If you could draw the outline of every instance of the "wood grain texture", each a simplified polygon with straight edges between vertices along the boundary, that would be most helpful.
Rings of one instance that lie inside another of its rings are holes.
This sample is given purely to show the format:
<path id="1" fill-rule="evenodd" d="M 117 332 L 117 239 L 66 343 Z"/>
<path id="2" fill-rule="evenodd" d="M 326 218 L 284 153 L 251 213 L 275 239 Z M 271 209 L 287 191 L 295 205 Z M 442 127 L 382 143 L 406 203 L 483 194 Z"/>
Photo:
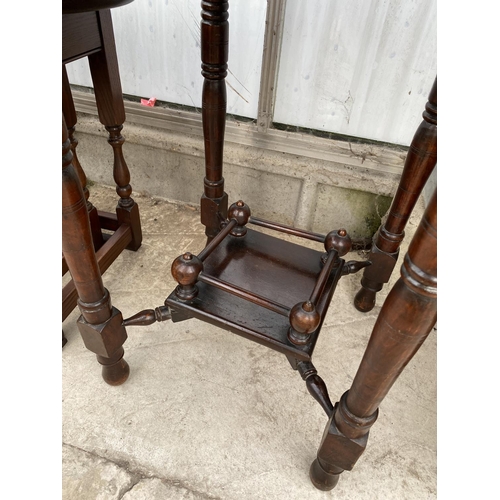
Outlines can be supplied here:
<path id="1" fill-rule="evenodd" d="M 378 408 L 404 369 L 416 353 L 431 331 L 437 320 L 437 192 L 435 192 L 413 237 L 401 268 L 401 276 L 389 293 L 378 316 L 359 367 L 349 390 L 343 395 L 327 425 L 316 459 L 311 467 L 310 474 L 313 483 L 320 489 L 330 490 L 337 484 L 339 474 L 345 470 L 351 470 L 366 448 L 369 431 L 378 416 Z"/>
<path id="2" fill-rule="evenodd" d="M 89 13 L 71 14 L 62 15 L 62 35 L 63 39 L 62 52 L 62 60 L 63 64 L 68 63 L 100 49 L 102 45 L 97 16 L 97 12 L 87 12 Z"/>
<path id="3" fill-rule="evenodd" d="M 315 286 L 318 276 L 322 270 L 321 252 L 290 243 L 256 231 L 249 229 L 244 238 L 228 235 L 204 262 L 204 273 L 210 276 L 287 307 L 291 307 L 297 303 L 306 301 Z M 340 258 L 334 271 L 330 275 L 316 306 L 321 318 L 319 326 L 312 334 L 308 345 L 298 347 L 290 342 L 287 336 L 290 325 L 288 317 L 279 312 L 273 311 L 251 301 L 251 297 L 247 300 L 203 282 L 196 283 L 199 290 L 197 297 L 190 301 L 179 300 L 174 291 L 165 302 L 171 308 L 173 321 L 180 321 L 192 316 L 240 335 L 283 353 L 304 360 L 310 360 L 323 321 L 337 282 L 341 275 L 344 261 Z"/>

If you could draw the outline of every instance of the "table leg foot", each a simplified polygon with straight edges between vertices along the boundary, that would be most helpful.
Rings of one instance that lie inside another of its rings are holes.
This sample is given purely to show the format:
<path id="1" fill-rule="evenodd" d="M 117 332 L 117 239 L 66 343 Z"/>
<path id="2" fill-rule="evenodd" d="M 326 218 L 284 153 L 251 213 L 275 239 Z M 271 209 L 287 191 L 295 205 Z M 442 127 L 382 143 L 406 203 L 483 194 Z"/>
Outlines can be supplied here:
<path id="1" fill-rule="evenodd" d="M 382 289 L 382 284 L 375 283 L 368 279 L 363 277 L 361 281 L 361 287 L 354 299 L 354 305 L 357 310 L 364 313 L 371 311 L 374 307 L 376 303 L 376 293 Z"/>
<path id="2" fill-rule="evenodd" d="M 127 362 L 123 358 L 124 351 L 122 347 L 114 358 L 107 358 L 97 355 L 98 362 L 102 365 L 102 379 L 108 384 L 112 386 L 118 386 L 123 384 L 128 379 L 130 372 L 130 368 Z"/>
<path id="3" fill-rule="evenodd" d="M 324 470 L 317 458 L 312 462 L 309 472 L 310 479 L 314 486 L 318 489 L 324 491 L 329 491 L 333 489 L 337 484 L 339 480 L 340 474 L 331 474 Z"/>

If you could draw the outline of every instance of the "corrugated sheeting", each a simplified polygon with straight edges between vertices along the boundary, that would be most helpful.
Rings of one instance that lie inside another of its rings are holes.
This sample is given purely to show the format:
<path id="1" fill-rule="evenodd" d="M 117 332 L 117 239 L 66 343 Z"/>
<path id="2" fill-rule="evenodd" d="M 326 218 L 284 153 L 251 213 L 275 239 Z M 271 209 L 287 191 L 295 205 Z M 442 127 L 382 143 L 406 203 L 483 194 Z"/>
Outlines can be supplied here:
<path id="1" fill-rule="evenodd" d="M 283 40 L 276 91 L 274 121 L 297 126 L 404 145 L 408 145 L 421 119 L 421 115 L 436 72 L 436 0 L 287 0 Z M 123 89 L 124 93 L 146 98 L 153 97 L 166 101 L 200 108 L 202 79 L 200 71 L 199 25 L 201 8 L 199 0 L 137 0 L 130 4 L 112 11 Z M 228 86 L 228 113 L 256 119 L 257 113 L 265 22 L 266 0 L 234 0 L 230 2 L 230 40 Z M 92 87 L 87 61 L 77 61 L 68 65 L 70 83 Z"/>
<path id="2" fill-rule="evenodd" d="M 201 92 L 202 84 L 200 50 L 200 0 L 136 0 L 130 4 L 111 10 L 113 20 L 123 93 L 146 98 L 155 97 L 159 100 L 201 108 Z M 263 0 L 241 1 L 231 1 L 229 16 L 230 28 L 229 71 L 227 81 L 228 113 L 255 118 L 257 114 L 267 1 Z M 93 87 L 86 59 L 67 65 L 69 81 L 74 84 Z"/>

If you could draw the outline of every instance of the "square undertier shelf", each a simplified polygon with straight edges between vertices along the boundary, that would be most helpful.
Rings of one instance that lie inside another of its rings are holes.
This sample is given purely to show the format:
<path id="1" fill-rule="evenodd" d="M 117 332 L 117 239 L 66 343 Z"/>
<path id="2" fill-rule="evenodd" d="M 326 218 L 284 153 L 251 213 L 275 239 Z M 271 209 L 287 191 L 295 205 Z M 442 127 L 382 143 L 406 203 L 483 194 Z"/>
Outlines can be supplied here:
<path id="1" fill-rule="evenodd" d="M 173 322 L 180 321 L 194 317 L 242 336 L 280 352 L 292 359 L 310 361 L 322 325 L 345 261 L 338 257 L 315 306 L 321 318 L 318 328 L 310 334 L 310 340 L 304 345 L 296 345 L 288 339 L 287 334 L 290 327 L 289 312 L 294 305 L 307 301 L 316 283 L 323 266 L 322 260 L 323 252 L 304 247 L 248 228 L 246 235 L 237 237 L 228 234 L 204 261 L 203 270 L 197 283 L 198 295 L 190 301 L 181 300 L 173 291 L 165 302 L 171 311 Z M 277 304 L 272 310 L 210 284 L 210 277 L 230 284 Z"/>

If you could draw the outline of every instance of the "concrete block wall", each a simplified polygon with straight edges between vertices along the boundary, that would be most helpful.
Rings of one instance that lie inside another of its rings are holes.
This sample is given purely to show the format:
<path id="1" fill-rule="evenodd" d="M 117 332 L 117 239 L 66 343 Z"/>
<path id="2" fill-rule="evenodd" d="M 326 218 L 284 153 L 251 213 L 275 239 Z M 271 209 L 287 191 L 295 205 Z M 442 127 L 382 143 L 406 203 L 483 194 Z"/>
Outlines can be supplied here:
<path id="1" fill-rule="evenodd" d="M 353 238 L 371 238 L 387 211 L 396 189 L 400 174 L 393 168 L 390 172 L 346 163 L 297 155 L 226 140 L 224 152 L 224 179 L 230 203 L 242 199 L 250 206 L 254 215 L 271 220 L 322 233 L 344 226 Z M 127 118 L 122 133 L 125 139 L 123 151 L 131 173 L 131 184 L 134 192 L 198 206 L 203 189 L 204 167 L 204 147 L 201 133 L 193 135 L 136 123 Z M 102 185 L 115 186 L 112 175 L 113 153 L 107 142 L 107 131 L 93 114 L 79 112 L 75 136 L 79 142 L 77 149 L 78 157 L 89 179 Z M 404 161 L 404 155 L 400 155 L 400 170 Z"/>

